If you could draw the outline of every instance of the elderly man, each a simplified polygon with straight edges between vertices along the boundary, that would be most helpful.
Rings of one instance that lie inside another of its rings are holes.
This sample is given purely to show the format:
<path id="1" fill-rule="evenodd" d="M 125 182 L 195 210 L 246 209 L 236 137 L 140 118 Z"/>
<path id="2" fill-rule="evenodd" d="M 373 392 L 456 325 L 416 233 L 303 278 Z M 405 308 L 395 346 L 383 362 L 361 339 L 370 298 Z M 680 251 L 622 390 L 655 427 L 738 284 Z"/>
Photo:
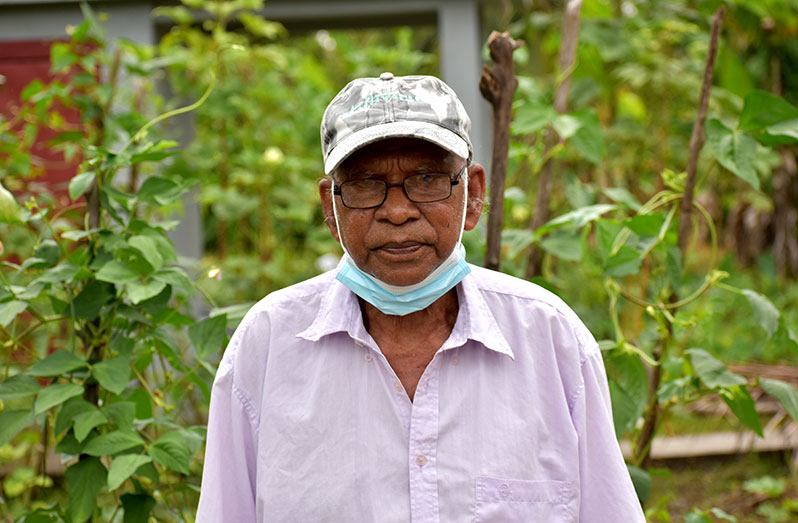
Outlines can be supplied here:
<path id="1" fill-rule="evenodd" d="M 347 85 L 328 106 L 321 127 L 325 174 L 319 188 L 327 225 L 346 253 L 337 269 L 267 296 L 250 310 L 235 333 L 221 363 L 213 388 L 205 466 L 198 517 L 199 522 L 601 522 L 626 523 L 644 520 L 614 434 L 606 378 L 598 346 L 586 328 L 561 300 L 531 283 L 466 264 L 461 235 L 476 226 L 483 208 L 486 172 L 472 160 L 469 118 L 454 92 L 436 77 L 397 77 L 385 72 L 378 78 L 360 78 Z"/>

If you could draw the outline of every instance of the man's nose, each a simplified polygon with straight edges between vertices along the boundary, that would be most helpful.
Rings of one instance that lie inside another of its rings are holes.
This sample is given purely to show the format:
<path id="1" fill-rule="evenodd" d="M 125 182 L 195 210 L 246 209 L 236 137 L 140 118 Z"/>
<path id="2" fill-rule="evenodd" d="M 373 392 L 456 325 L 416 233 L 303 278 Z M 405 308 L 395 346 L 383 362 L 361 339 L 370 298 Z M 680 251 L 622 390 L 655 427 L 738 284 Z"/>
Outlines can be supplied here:
<path id="1" fill-rule="evenodd" d="M 396 224 L 400 224 L 417 217 L 420 214 L 417 205 L 408 198 L 402 183 L 395 183 L 386 185 L 386 197 L 384 202 L 377 210 L 375 217 L 378 219 L 386 219 L 391 222 Z"/>

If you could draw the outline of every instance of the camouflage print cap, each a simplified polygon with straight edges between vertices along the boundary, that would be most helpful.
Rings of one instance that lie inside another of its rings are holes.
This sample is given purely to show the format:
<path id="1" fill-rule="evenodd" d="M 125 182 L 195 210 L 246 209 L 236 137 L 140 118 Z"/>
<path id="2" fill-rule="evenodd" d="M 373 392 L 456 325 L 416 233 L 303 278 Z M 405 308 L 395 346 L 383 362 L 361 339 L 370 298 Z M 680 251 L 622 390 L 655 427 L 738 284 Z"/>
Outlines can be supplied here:
<path id="1" fill-rule="evenodd" d="M 453 90 L 440 79 L 430 76 L 413 76 L 395 77 L 389 71 L 376 78 L 359 78 L 346 85 L 329 104 L 322 119 L 321 136 L 325 173 L 329 174 L 346 158 L 361 147 L 386 138 L 411 137 L 427 140 L 470 162 L 472 155 L 472 147 L 469 136 L 471 123 L 464 107 Z"/>

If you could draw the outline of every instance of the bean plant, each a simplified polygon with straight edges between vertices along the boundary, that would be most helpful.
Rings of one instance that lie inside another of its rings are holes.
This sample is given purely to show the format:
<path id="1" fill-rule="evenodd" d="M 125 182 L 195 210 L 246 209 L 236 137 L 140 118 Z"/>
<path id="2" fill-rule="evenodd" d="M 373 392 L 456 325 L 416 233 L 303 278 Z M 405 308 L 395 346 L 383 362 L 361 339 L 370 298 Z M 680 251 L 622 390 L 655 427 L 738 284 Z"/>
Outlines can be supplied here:
<path id="1" fill-rule="evenodd" d="M 205 437 L 204 419 L 215 362 L 226 340 L 226 314 L 217 312 L 196 322 L 189 307 L 196 285 L 181 266 L 168 234 L 177 224 L 160 210 L 175 204 L 192 185 L 183 178 L 153 168 L 170 162 L 178 144 L 161 136 L 156 123 L 199 106 L 213 88 L 213 72 L 202 78 L 206 92 L 198 102 L 148 118 L 154 96 L 150 75 L 155 73 L 152 50 L 123 41 L 111 48 L 94 13 L 84 6 L 86 21 L 71 30 L 69 41 L 52 45 L 52 81 L 34 81 L 22 92 L 22 103 L 11 119 L 0 122 L 0 159 L 4 168 L 3 183 L 18 194 L 2 189 L 0 209 L 4 237 L 18 237 L 15 250 L 7 252 L 0 268 L 0 326 L 3 367 L 0 373 L 0 450 L 13 467 L 3 482 L 0 512 L 8 521 L 26 514 L 25 521 L 171 521 L 192 519 L 201 469 L 198 459 Z M 47 144 L 80 161 L 79 171 L 68 184 L 69 206 L 56 206 L 59 198 L 37 190 L 29 172 L 13 166 L 36 166 L 34 145 L 37 135 L 46 127 L 60 132 Z M 78 113 L 78 122 L 58 117 L 64 110 Z"/>

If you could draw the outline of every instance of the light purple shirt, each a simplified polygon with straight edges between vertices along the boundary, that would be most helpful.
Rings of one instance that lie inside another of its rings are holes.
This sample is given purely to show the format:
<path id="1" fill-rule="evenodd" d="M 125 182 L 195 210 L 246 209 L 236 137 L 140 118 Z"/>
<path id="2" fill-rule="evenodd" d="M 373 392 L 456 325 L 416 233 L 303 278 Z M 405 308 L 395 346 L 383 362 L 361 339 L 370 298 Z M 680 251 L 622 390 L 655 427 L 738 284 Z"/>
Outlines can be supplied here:
<path id="1" fill-rule="evenodd" d="M 473 266 L 472 271 L 457 288 L 460 307 L 455 326 L 422 375 L 412 401 L 364 325 L 356 296 L 334 278 L 335 270 L 267 296 L 248 312 L 229 344 L 214 382 L 198 520 L 203 522 L 387 522 L 403 523 L 464 522 L 641 522 L 645 521 L 615 437 L 605 372 L 597 343 L 579 319 L 559 298 L 529 282 Z"/>

